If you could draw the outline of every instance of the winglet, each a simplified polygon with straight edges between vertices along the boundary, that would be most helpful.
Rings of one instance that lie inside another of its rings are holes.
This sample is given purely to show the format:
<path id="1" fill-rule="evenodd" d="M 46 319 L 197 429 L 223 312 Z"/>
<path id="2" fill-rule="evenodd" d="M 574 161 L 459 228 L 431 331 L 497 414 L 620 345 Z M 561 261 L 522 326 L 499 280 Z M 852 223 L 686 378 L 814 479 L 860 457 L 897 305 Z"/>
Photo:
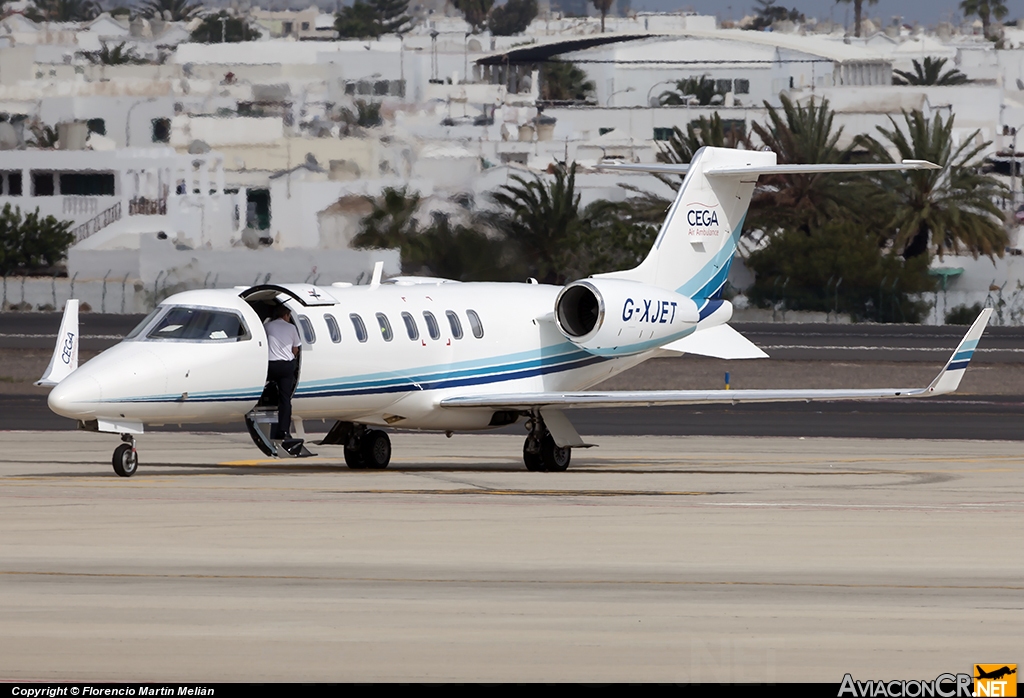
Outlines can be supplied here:
<path id="1" fill-rule="evenodd" d="M 993 312 L 991 308 L 985 308 L 972 325 L 944 367 L 928 387 L 924 393 L 935 395 L 952 393 L 957 389 L 979 341 L 986 327 Z"/>
<path id="2" fill-rule="evenodd" d="M 79 300 L 71 299 L 66 304 L 53 355 L 42 377 L 34 384 L 38 386 L 55 386 L 79 367 L 79 333 L 78 322 Z"/>

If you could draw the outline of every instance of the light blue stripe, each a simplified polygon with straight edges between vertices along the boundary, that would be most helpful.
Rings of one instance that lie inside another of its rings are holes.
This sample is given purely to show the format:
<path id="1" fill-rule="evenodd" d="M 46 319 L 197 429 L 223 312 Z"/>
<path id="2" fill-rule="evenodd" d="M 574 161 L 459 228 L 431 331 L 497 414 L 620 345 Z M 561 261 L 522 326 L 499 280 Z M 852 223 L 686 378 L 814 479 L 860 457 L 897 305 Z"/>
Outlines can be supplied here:
<path id="1" fill-rule="evenodd" d="M 596 350 L 592 350 L 592 354 L 599 356 L 616 356 L 633 354 L 661 346 L 689 335 L 695 331 L 696 327 L 691 327 L 670 336 L 629 345 L 608 349 Z"/>
<path id="2" fill-rule="evenodd" d="M 976 348 L 980 340 L 965 340 L 960 347 L 960 350 L 972 350 Z"/>
<path id="3" fill-rule="evenodd" d="M 965 351 L 960 351 L 954 355 L 952 361 L 969 360 L 973 357 L 973 350 L 967 350 Z"/>
<path id="4" fill-rule="evenodd" d="M 731 233 L 728 241 L 714 256 L 708 263 L 689 280 L 676 289 L 677 293 L 695 299 L 709 298 L 719 291 L 726 281 L 742 230 L 746 213 Z"/>

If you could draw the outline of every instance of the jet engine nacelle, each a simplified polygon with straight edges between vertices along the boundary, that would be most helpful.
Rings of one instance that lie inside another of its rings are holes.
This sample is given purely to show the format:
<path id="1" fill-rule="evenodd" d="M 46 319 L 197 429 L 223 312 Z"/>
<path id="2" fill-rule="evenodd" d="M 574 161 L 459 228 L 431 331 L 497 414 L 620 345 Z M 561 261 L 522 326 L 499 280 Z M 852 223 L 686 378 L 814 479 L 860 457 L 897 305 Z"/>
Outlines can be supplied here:
<path id="1" fill-rule="evenodd" d="M 556 299 L 554 316 L 557 327 L 570 342 L 592 354 L 603 356 L 624 356 L 649 350 L 688 335 L 699 321 L 698 307 L 693 300 L 671 291 L 631 281 L 602 278 L 592 278 L 574 282 L 564 287 Z"/>

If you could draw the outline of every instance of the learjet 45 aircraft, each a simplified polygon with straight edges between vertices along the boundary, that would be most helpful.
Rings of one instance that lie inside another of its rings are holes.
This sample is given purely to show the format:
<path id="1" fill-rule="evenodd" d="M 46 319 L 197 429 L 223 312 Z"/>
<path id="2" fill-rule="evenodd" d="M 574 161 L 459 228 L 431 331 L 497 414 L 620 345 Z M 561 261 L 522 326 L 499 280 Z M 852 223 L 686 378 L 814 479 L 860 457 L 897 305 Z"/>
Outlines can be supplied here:
<path id="1" fill-rule="evenodd" d="M 522 454 L 528 471 L 562 471 L 568 467 L 572 448 L 587 446 L 562 411 L 572 408 L 921 397 L 955 391 L 992 311 L 984 310 L 931 385 L 917 389 L 588 391 L 584 390 L 653 356 L 690 353 L 722 358 L 759 358 L 767 355 L 726 324 L 733 312 L 729 302 L 720 298 L 754 187 L 759 175 L 935 168 L 930 162 L 911 161 L 890 165 L 777 165 L 774 152 L 701 148 L 690 165 L 619 165 L 615 169 L 687 175 L 646 259 L 634 269 L 597 275 L 559 287 L 532 283 L 460 283 L 437 279 L 401 277 L 382 283 L 379 263 L 369 286 L 258 285 L 250 288 L 187 291 L 167 298 L 120 343 L 78 368 L 78 301 L 68 302 L 52 361 L 40 384 L 54 386 L 47 401 L 53 412 L 79 421 L 82 428 L 121 435 L 123 443 L 113 453 L 113 467 L 119 476 L 132 476 L 138 465 L 135 437 L 148 425 L 244 421 L 257 447 L 272 457 L 285 450 L 270 436 L 278 399 L 267 379 L 268 350 L 264 323 L 282 303 L 292 311 L 302 342 L 293 407 L 293 433 L 302 435 L 302 420 L 329 419 L 335 424 L 320 444 L 341 445 L 350 468 L 385 468 L 392 450 L 385 427 L 446 432 L 485 430 L 524 420 L 528 432 Z M 309 454 L 302 446 L 288 449 L 291 456 Z"/>

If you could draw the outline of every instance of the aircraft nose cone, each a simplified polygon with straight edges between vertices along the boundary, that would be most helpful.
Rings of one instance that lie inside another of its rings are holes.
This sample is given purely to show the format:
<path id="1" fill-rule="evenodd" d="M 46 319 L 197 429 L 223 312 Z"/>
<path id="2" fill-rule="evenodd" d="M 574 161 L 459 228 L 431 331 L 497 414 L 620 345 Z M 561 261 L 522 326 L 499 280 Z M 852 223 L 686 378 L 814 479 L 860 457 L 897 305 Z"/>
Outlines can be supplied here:
<path id="1" fill-rule="evenodd" d="M 94 407 L 101 397 L 101 386 L 95 379 L 87 375 L 80 375 L 75 372 L 53 388 L 48 397 L 48 405 L 51 410 L 59 415 L 75 419 L 83 419 L 95 415 Z"/>

